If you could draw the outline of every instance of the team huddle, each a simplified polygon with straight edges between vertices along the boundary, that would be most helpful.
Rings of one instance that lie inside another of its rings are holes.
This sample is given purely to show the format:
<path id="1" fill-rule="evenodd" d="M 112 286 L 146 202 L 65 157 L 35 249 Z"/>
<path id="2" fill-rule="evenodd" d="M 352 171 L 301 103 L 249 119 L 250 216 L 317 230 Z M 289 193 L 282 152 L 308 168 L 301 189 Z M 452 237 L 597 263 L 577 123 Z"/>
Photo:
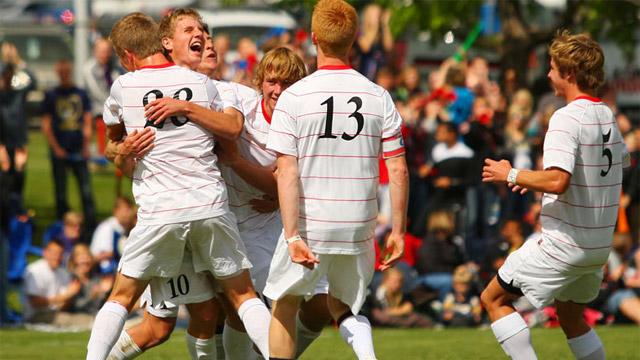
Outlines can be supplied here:
<path id="1" fill-rule="evenodd" d="M 317 49 L 317 71 L 309 75 L 303 61 L 293 50 L 283 47 L 268 51 L 257 66 L 253 88 L 212 79 L 218 61 L 208 29 L 194 9 L 177 9 L 158 22 L 140 12 L 127 15 L 115 24 L 109 38 L 127 73 L 114 82 L 103 113 L 110 141 L 106 155 L 132 180 L 133 192 L 138 208 L 138 220 L 125 245 L 111 295 L 97 315 L 89 341 L 87 359 L 131 359 L 168 339 L 175 325 L 179 306 L 185 305 L 190 315 L 185 341 L 192 359 L 297 359 L 331 320 L 336 322 L 341 335 L 359 359 L 376 359 L 369 321 L 359 313 L 375 270 L 374 236 L 378 209 L 378 160 L 381 155 L 389 169 L 392 231 L 382 248 L 380 271 L 390 268 L 403 256 L 408 188 L 408 175 L 401 132 L 402 120 L 389 93 L 349 67 L 349 53 L 356 35 L 358 18 L 354 8 L 342 0 L 320 0 L 313 10 L 311 28 L 313 42 Z M 592 185 L 588 159 L 574 157 L 577 151 L 583 157 L 602 140 L 611 187 L 598 188 L 606 204 L 617 202 L 622 165 L 622 147 L 618 130 L 606 122 L 612 117 L 589 91 L 569 94 L 576 100 L 557 118 L 569 116 L 578 124 L 552 120 L 549 132 L 557 132 L 545 146 L 545 170 L 519 172 L 506 161 L 487 161 L 482 180 L 508 183 L 514 191 L 545 191 L 543 215 L 553 224 L 540 240 L 513 254 L 482 296 L 493 322 L 492 329 L 508 355 L 514 358 L 535 358 L 526 326 L 509 301 L 523 294 L 539 307 L 555 300 L 566 304 L 567 336 L 577 359 L 603 359 L 603 348 L 592 329 L 584 329 L 572 310 L 590 299 L 611 240 L 611 207 L 601 206 L 589 224 L 604 224 L 585 241 L 576 226 L 557 218 L 562 206 L 576 206 Z M 551 77 L 559 96 L 565 96 L 572 80 L 555 58 L 560 69 Z M 123 331 L 124 322 L 139 300 L 145 311 L 142 323 Z M 572 253 L 551 264 L 544 255 Z M 561 191 L 553 191 L 558 182 L 563 183 Z"/>

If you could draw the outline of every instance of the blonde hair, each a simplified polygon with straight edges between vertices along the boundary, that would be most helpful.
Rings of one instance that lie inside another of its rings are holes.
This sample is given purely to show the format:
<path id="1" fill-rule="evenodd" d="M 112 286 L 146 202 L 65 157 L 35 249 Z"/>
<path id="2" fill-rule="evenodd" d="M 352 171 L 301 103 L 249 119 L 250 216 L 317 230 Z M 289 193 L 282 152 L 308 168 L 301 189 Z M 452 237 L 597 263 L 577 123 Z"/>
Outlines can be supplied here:
<path id="1" fill-rule="evenodd" d="M 565 30 L 556 35 L 549 48 L 549 55 L 556 65 L 561 76 L 573 75 L 580 90 L 584 91 L 591 90 L 597 90 L 604 82 L 604 55 L 600 45 L 587 34 L 583 34 L 571 35 L 569 31 Z"/>
<path id="2" fill-rule="evenodd" d="M 83 218 L 82 214 L 73 211 L 69 211 L 64 214 L 63 219 L 63 224 L 68 225 L 73 224 L 78 225 L 82 225 L 84 219 Z"/>
<path id="3" fill-rule="evenodd" d="M 124 58 L 126 50 L 132 53 L 137 57 L 142 59 L 160 52 L 163 50 L 158 33 L 158 25 L 152 18 L 139 12 L 135 12 L 125 16 L 121 19 L 113 26 L 109 39 L 118 57 Z"/>
<path id="4" fill-rule="evenodd" d="M 315 6 L 313 11 L 311 23 L 311 30 L 316 36 L 318 45 L 326 56 L 333 57 L 342 57 L 347 56 L 356 36 L 358 21 L 358 17 L 354 8 L 349 4 L 342 0 L 320 0 Z"/>
<path id="5" fill-rule="evenodd" d="M 88 255 L 91 260 L 91 265 L 93 268 L 94 260 L 92 253 L 89 248 L 86 244 L 81 243 L 75 245 L 72 249 L 69 259 L 68 264 L 68 269 L 70 272 L 74 272 L 77 265 L 76 263 L 78 255 L 84 254 Z"/>
<path id="6" fill-rule="evenodd" d="M 453 233 L 454 227 L 454 221 L 453 214 L 449 212 L 445 211 L 434 211 L 429 217 L 427 224 L 427 228 L 429 232 L 439 229 L 443 229 L 449 231 L 447 232 Z"/>
<path id="7" fill-rule="evenodd" d="M 170 13 L 164 16 L 161 20 L 159 26 L 159 39 L 170 38 L 172 39 L 174 34 L 177 22 L 183 17 L 191 17 L 198 21 L 204 28 L 204 23 L 201 16 L 196 9 L 188 8 L 179 8 L 174 10 Z"/>
<path id="8" fill-rule="evenodd" d="M 290 84 L 293 84 L 307 75 L 306 67 L 303 60 L 291 49 L 284 47 L 278 47 L 266 53 L 257 66 L 254 81 L 254 85 L 261 91 L 262 84 L 266 77 L 273 74 L 277 79 Z"/>

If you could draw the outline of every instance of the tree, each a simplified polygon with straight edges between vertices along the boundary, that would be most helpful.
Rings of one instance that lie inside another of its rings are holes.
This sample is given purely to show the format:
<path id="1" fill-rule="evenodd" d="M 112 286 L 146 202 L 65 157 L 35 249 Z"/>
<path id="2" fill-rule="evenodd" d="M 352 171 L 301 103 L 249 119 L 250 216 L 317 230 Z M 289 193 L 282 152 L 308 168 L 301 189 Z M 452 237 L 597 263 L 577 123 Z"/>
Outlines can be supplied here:
<path id="1" fill-rule="evenodd" d="M 481 37 L 474 46 L 490 49 L 500 54 L 500 65 L 503 72 L 511 68 L 516 71 L 517 86 L 526 86 L 526 77 L 528 57 L 535 48 L 549 43 L 558 30 L 566 29 L 576 32 L 587 32 L 597 39 L 610 39 L 617 44 L 629 60 L 633 59 L 636 43 L 637 29 L 640 28 L 640 2 L 631 0 L 567 0 L 565 9 L 553 11 L 551 22 L 545 21 L 541 15 L 543 8 L 533 0 L 493 0 L 502 25 L 499 32 L 493 35 Z M 481 5 L 490 1 L 470 0 L 455 1 L 441 0 L 416 0 L 412 1 L 398 0 L 378 0 L 380 4 L 393 9 L 394 13 L 391 22 L 392 31 L 396 34 L 406 33 L 417 30 L 427 30 L 431 32 L 431 39 L 439 38 L 449 31 L 453 31 L 464 38 L 480 20 Z"/>

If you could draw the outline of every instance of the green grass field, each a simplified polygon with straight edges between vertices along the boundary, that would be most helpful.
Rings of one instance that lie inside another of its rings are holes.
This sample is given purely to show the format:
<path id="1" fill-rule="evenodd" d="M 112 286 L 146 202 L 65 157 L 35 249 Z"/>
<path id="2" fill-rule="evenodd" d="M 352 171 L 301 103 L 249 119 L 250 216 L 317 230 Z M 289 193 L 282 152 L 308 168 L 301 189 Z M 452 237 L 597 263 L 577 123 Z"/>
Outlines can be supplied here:
<path id="1" fill-rule="evenodd" d="M 378 359 L 507 359 L 489 329 L 403 330 L 376 329 L 373 334 Z M 44 333 L 21 330 L 0 330 L 0 359 L 6 360 L 49 359 L 79 359 L 84 358 L 89 333 Z M 599 327 L 597 330 L 605 345 L 608 359 L 640 359 L 640 328 L 633 326 L 617 326 L 613 327 Z M 327 328 L 319 339 L 310 347 L 302 358 L 310 360 L 335 359 L 355 359 L 354 355 L 335 330 Z M 540 359 L 573 359 L 560 329 L 534 329 L 532 333 L 534 346 Z M 183 331 L 176 331 L 168 342 L 153 349 L 140 358 L 147 359 L 188 359 Z"/>
<path id="2" fill-rule="evenodd" d="M 374 329 L 374 340 L 379 359 L 501 359 L 506 358 L 489 329 L 402 330 Z M 0 360 L 53 359 L 83 359 L 89 333 L 46 333 L 17 329 L 1 329 L 0 334 Z M 30 156 L 25 193 L 25 205 L 36 212 L 37 231 L 34 243 L 39 244 L 42 230 L 55 220 L 53 185 L 46 143 L 40 132 L 31 132 L 30 137 Z M 598 331 L 605 345 L 609 359 L 640 359 L 640 328 L 631 326 L 600 327 Z M 351 359 L 356 358 L 334 329 L 326 329 L 323 334 L 310 348 L 302 359 Z M 560 329 L 533 329 L 533 340 L 540 359 L 572 359 Z M 115 194 L 113 166 L 91 174 L 99 221 L 109 216 Z M 168 342 L 157 348 L 149 351 L 143 358 L 150 359 L 184 359 L 188 357 L 184 343 L 184 331 L 176 331 Z M 70 180 L 68 192 L 72 209 L 81 210 L 78 191 L 74 180 Z M 130 194 L 130 183 L 126 180 L 123 185 L 124 194 Z M 12 296 L 13 307 L 19 307 L 17 297 Z"/>

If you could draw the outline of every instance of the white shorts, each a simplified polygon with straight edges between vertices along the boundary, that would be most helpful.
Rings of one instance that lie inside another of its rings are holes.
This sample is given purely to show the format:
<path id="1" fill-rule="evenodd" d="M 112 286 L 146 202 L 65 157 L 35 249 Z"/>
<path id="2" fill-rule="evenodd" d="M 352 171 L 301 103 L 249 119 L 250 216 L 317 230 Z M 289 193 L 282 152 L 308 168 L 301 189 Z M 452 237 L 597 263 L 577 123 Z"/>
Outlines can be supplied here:
<path id="1" fill-rule="evenodd" d="M 250 272 L 251 278 L 256 292 L 262 293 L 264 289 L 269 271 L 270 264 L 272 260 L 282 229 L 282 224 L 279 214 L 269 223 L 263 227 L 240 231 L 240 235 L 246 247 L 248 258 L 252 265 Z"/>
<path id="2" fill-rule="evenodd" d="M 308 298 L 323 291 L 327 287 L 321 283 L 323 279 L 328 282 L 328 293 L 350 307 L 354 314 L 358 313 L 366 299 L 368 286 L 374 274 L 375 258 L 375 252 L 373 246 L 366 252 L 356 255 L 315 254 L 319 262 L 312 271 L 291 261 L 288 251 L 288 247 L 282 235 L 272 261 L 264 293 L 265 296 L 275 301 L 286 295 L 298 295 Z"/>
<path id="3" fill-rule="evenodd" d="M 238 232 L 235 216 L 230 212 L 217 217 L 173 224 L 137 226 L 133 229 L 125 245 L 118 269 L 124 275 L 138 279 L 150 279 L 154 277 L 160 277 L 169 278 L 177 276 L 182 265 L 182 260 L 185 248 L 191 249 L 193 267 L 195 272 L 209 271 L 215 278 L 228 278 L 252 266 L 246 256 L 246 251 Z"/>
<path id="4" fill-rule="evenodd" d="M 552 266 L 547 257 L 539 248 L 538 240 L 529 240 L 519 249 L 508 256 L 504 264 L 498 271 L 498 275 L 503 282 L 521 290 L 531 304 L 538 308 L 542 308 L 549 305 L 555 300 L 566 302 L 570 301 L 581 304 L 589 303 L 598 296 L 603 275 L 602 269 L 589 271 L 577 268 L 575 271 L 559 270 Z"/>
<path id="5" fill-rule="evenodd" d="M 214 297 L 215 293 L 211 278 L 204 272 L 196 273 L 193 269 L 191 258 L 191 252 L 188 250 L 184 253 L 183 262 L 180 272 L 177 276 L 170 278 L 153 278 L 145 291 L 141 297 L 141 304 L 146 304 L 146 309 L 153 315 L 160 318 L 175 317 L 178 315 L 178 309 L 180 304 L 184 304 L 201 303 Z"/>

